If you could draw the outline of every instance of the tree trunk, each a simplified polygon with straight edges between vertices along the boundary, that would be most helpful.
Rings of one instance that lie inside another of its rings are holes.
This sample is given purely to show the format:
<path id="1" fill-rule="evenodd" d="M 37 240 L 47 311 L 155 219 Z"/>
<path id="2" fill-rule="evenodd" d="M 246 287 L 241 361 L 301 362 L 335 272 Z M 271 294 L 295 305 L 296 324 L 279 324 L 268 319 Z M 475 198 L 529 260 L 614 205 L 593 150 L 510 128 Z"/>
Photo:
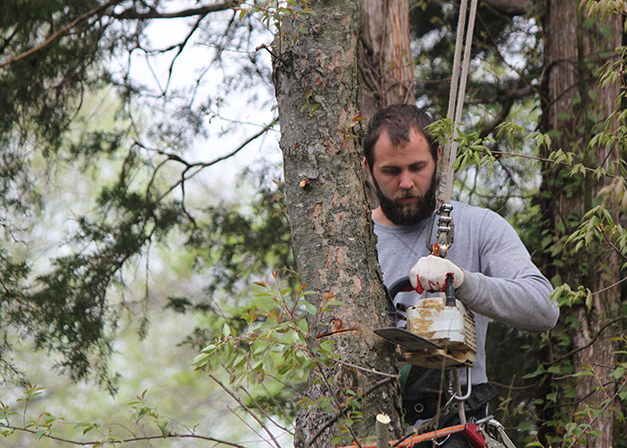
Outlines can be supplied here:
<path id="1" fill-rule="evenodd" d="M 357 57 L 361 20 L 361 4 L 352 0 L 332 1 L 311 1 L 308 5 L 316 14 L 296 14 L 284 17 L 274 44 L 273 78 L 278 105 L 281 131 L 280 146 L 283 154 L 287 203 L 292 235 L 292 246 L 299 272 L 306 289 L 317 293 L 308 299 L 320 308 L 325 299 L 332 296 L 343 304 L 321 314 L 323 326 L 316 326 L 317 342 L 333 340 L 338 363 L 321 371 L 324 381 L 314 372 L 306 393 L 311 400 L 327 398 L 330 405 L 319 407 L 312 405 L 301 409 L 297 417 L 295 446 L 331 446 L 332 437 L 339 434 L 344 418 L 358 419 L 352 427 L 350 437 L 361 438 L 375 433 L 375 415 L 382 412 L 393 418 L 393 436 L 399 436 L 401 431 L 400 396 L 394 374 L 393 347 L 376 336 L 371 330 L 388 325 L 384 294 L 362 174 L 362 153 L 354 132 L 359 129 L 358 104 L 359 90 Z M 363 412 L 363 420 L 359 421 L 355 410 Z M 361 409 L 350 408 L 351 403 L 361 404 Z"/>
<path id="2" fill-rule="evenodd" d="M 409 41 L 409 17 L 407 0 L 362 0 L 362 30 L 359 48 L 359 69 L 361 85 L 360 98 L 360 110 L 366 119 L 370 119 L 379 109 L 392 104 L 406 103 L 415 104 L 414 85 L 414 62 Z M 367 196 L 370 204 L 373 209 L 379 206 L 370 174 L 363 168 L 364 176 L 367 180 Z"/>
<path id="3" fill-rule="evenodd" d="M 368 119 L 379 109 L 392 104 L 405 103 L 413 104 L 415 100 L 414 91 L 414 63 L 409 42 L 409 27 L 408 4 L 407 0 L 363 0 L 362 5 L 363 29 L 361 37 L 360 53 L 360 73 L 362 77 L 361 104 L 361 110 Z"/>
<path id="4" fill-rule="evenodd" d="M 620 303 L 620 291 L 616 287 L 604 290 L 607 286 L 615 284 L 619 278 L 619 266 L 617 252 L 597 246 L 575 254 L 565 240 L 577 227 L 584 214 L 592 208 L 594 198 L 607 181 L 597 181 L 592 175 L 573 177 L 569 174 L 570 168 L 548 167 L 544 170 L 541 207 L 544 221 L 544 233 L 553 239 L 545 259 L 544 274 L 570 284 L 575 290 L 578 284 L 600 293 L 594 295 L 591 304 L 576 303 L 569 309 L 563 308 L 559 328 L 571 341 L 569 359 L 573 373 L 587 369 L 595 375 L 579 377 L 572 383 L 562 383 L 559 397 L 555 403 L 568 404 L 570 409 L 558 406 L 559 411 L 571 415 L 566 421 L 574 421 L 573 412 L 585 405 L 598 405 L 613 393 L 613 383 L 609 376 L 615 364 L 614 343 L 610 340 L 615 334 L 611 328 L 601 331 Z M 622 27 L 620 16 L 615 15 L 602 24 L 600 16 L 585 21 L 579 0 L 548 0 L 544 30 L 546 35 L 544 92 L 541 129 L 552 136 L 551 151 L 559 149 L 577 154 L 580 162 L 591 168 L 602 166 L 606 168 L 619 157 L 617 147 L 588 147 L 591 138 L 615 107 L 621 86 L 615 85 L 600 88 L 594 74 L 621 43 Z M 594 447 L 609 448 L 612 444 L 613 413 L 609 411 L 591 421 L 593 429 L 602 433 L 593 440 Z M 601 34 L 601 26 L 609 26 L 609 32 Z M 565 353 L 555 344 L 554 353 Z M 547 420 L 555 418 L 555 414 L 543 416 Z M 545 147 L 544 157 L 550 156 Z M 603 390 L 598 386 L 610 384 Z M 578 325 L 572 325 L 573 316 Z"/>

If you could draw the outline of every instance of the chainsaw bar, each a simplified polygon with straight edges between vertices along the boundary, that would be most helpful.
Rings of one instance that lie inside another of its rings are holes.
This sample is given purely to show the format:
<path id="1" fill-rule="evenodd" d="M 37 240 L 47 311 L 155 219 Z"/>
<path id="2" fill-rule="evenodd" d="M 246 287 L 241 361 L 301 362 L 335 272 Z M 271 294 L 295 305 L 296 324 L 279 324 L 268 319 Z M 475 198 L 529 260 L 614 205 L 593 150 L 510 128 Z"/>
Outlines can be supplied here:
<path id="1" fill-rule="evenodd" d="M 440 345 L 404 329 L 396 327 L 387 327 L 385 328 L 379 328 L 374 330 L 375 333 L 384 338 L 411 351 L 417 351 L 427 349 L 444 349 L 444 347 Z"/>

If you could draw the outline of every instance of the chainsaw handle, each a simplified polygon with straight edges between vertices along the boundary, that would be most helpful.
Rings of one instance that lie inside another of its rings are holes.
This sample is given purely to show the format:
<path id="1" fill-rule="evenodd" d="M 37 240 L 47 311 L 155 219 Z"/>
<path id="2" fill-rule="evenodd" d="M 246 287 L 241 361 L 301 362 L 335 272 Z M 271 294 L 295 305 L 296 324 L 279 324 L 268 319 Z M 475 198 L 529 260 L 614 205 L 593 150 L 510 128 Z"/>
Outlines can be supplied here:
<path id="1" fill-rule="evenodd" d="M 409 276 L 407 276 L 399 279 L 392 283 L 392 285 L 388 288 L 388 292 L 391 299 L 394 299 L 396 295 L 400 292 L 406 292 L 415 291 L 411 283 Z"/>
<path id="2" fill-rule="evenodd" d="M 394 299 L 396 295 L 400 292 L 405 292 L 414 291 L 413 287 L 408 276 L 407 277 L 403 277 L 397 280 L 388 288 L 388 292 L 390 299 Z M 445 289 L 446 295 L 446 306 L 456 306 L 455 290 L 452 276 L 447 276 Z"/>
<path id="3" fill-rule="evenodd" d="M 399 318 L 399 306 L 395 305 L 394 300 L 395 296 L 400 292 L 414 291 L 414 290 L 408 277 L 404 277 L 394 281 L 389 288 L 384 285 L 386 301 L 387 301 L 387 312 L 389 317 L 394 324 L 396 324 Z M 405 312 L 404 305 L 402 311 Z"/>

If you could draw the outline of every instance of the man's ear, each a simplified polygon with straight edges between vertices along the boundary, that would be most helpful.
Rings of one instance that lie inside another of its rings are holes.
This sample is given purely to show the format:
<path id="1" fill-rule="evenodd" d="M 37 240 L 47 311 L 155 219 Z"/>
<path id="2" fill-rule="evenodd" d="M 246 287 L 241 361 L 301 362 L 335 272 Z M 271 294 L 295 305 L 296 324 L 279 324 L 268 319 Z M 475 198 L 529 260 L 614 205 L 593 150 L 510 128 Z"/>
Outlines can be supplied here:
<path id="1" fill-rule="evenodd" d="M 441 144 L 438 148 L 437 153 L 437 161 L 436 165 L 440 165 L 439 164 L 441 160 L 441 156 L 442 150 Z"/>
<path id="2" fill-rule="evenodd" d="M 366 158 L 364 156 L 363 160 L 364 166 L 367 172 L 371 175 L 372 175 L 372 172 L 370 167 L 368 163 Z"/>

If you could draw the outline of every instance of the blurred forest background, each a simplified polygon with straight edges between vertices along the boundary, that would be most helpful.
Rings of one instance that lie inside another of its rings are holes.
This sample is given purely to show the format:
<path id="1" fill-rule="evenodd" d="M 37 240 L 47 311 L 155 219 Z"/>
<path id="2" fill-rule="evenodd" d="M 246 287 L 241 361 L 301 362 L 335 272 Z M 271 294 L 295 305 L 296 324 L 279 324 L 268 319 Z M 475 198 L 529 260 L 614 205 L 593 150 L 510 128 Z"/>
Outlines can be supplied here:
<path id="1" fill-rule="evenodd" d="M 222 353 L 210 348 L 215 338 L 247 333 L 255 322 L 262 324 L 274 317 L 271 297 L 288 296 L 295 311 L 314 313 L 298 293 L 299 282 L 291 252 L 271 62 L 285 16 L 315 30 L 315 2 L 116 0 L 6 1 L 0 5 L 0 231 L 0 370 L 1 374 L 0 447 L 34 446 L 61 447 L 71 442 L 152 437 L 145 446 L 212 446 L 216 441 L 245 446 L 291 446 L 294 419 L 309 366 L 299 355 L 274 354 L 277 373 L 249 361 L 236 343 Z M 555 298 L 563 308 L 559 328 L 548 334 L 530 335 L 494 323 L 490 330 L 488 375 L 502 395 L 494 407 L 518 444 L 565 446 L 605 432 L 616 446 L 623 446 L 624 357 L 622 271 L 626 242 L 619 218 L 627 207 L 622 152 L 625 148 L 624 71 L 625 2 L 562 2 L 571 15 L 560 16 L 559 2 L 537 1 L 482 1 L 477 16 L 455 195 L 457 199 L 496 210 L 516 227 L 535 260 L 558 289 Z M 414 100 L 438 119 L 446 116 L 458 4 L 449 1 L 411 0 L 407 3 Z M 559 28 L 572 29 L 579 53 L 549 61 L 547 48 L 571 48 L 555 34 Z M 560 66 L 578 73 L 558 94 L 549 74 Z M 610 357 L 599 362 L 576 358 L 601 340 L 609 344 L 596 348 Z M 319 113 L 314 86 L 303 102 L 302 113 Z M 368 70 L 386 70 L 365 65 L 362 82 L 377 90 Z M 600 421 L 596 413 L 609 416 L 609 432 L 590 423 Z M 583 394 L 577 376 L 591 377 L 594 385 Z M 582 326 L 591 331 L 586 342 L 576 339 Z M 194 366 L 224 367 L 211 372 L 193 370 Z M 566 99 L 565 108 L 555 112 L 550 108 Z M 606 398 L 589 400 L 593 389 Z M 587 150 L 609 146 L 607 154 Z M 194 437 L 162 439 L 179 433 Z"/>

